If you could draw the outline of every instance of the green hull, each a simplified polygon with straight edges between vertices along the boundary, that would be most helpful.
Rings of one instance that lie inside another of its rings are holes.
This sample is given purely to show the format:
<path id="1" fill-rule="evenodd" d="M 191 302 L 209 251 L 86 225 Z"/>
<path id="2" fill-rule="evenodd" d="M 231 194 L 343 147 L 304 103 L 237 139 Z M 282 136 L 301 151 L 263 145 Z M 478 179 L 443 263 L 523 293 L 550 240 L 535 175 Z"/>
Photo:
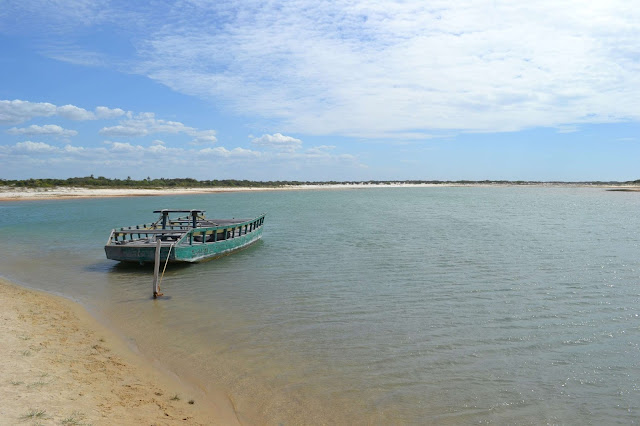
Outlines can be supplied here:
<path id="1" fill-rule="evenodd" d="M 259 240 L 262 235 L 262 227 L 249 234 L 227 240 L 215 242 L 172 247 L 169 259 L 169 262 L 188 262 L 193 263 L 211 259 L 222 256 L 243 248 Z M 105 246 L 106 257 L 109 259 L 128 262 L 153 263 L 155 258 L 155 247 L 117 246 Z M 161 246 L 160 259 L 165 262 L 170 249 L 169 244 Z"/>

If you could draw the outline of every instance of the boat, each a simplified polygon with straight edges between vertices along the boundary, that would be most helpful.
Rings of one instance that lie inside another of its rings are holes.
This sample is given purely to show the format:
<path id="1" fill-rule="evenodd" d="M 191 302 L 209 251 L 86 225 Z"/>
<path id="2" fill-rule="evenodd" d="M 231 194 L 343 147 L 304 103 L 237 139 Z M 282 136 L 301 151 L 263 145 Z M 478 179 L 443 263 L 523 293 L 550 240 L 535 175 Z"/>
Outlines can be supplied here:
<path id="1" fill-rule="evenodd" d="M 226 255 L 255 243 L 262 237 L 265 213 L 252 219 L 206 219 L 204 210 L 176 210 L 164 209 L 153 211 L 160 214 L 159 218 L 153 223 L 113 229 L 105 246 L 106 258 L 123 262 L 154 263 L 158 245 L 160 252 L 159 258 L 164 262 L 183 262 L 194 263 Z M 188 213 L 189 214 L 176 217 L 171 215 Z"/>

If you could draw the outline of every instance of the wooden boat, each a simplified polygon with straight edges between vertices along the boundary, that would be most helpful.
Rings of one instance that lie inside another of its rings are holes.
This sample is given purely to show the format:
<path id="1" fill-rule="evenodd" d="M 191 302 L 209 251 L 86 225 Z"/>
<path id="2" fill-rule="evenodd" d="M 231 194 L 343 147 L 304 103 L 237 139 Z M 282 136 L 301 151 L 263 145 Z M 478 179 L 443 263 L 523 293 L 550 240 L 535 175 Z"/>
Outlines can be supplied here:
<path id="1" fill-rule="evenodd" d="M 258 241 L 262 236 L 265 214 L 252 219 L 208 219 L 204 217 L 205 210 L 164 210 L 153 211 L 161 216 L 154 223 L 113 229 L 105 246 L 106 258 L 114 260 L 128 262 L 153 263 L 157 244 L 160 240 L 160 260 L 171 262 L 197 262 L 225 255 Z M 186 216 L 171 218 L 170 213 L 189 213 Z"/>

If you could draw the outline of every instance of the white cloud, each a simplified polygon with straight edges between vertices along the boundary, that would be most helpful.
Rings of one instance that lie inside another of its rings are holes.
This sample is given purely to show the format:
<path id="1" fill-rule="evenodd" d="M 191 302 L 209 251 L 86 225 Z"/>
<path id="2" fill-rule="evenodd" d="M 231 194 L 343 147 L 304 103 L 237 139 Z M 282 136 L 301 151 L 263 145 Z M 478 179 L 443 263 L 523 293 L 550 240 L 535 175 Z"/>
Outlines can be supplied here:
<path id="1" fill-rule="evenodd" d="M 280 133 L 276 133 L 272 135 L 265 134 L 260 137 L 252 139 L 252 144 L 259 146 L 263 146 L 273 148 L 284 151 L 292 152 L 298 149 L 302 146 L 302 141 L 298 139 L 288 136 L 283 135 Z"/>
<path id="2" fill-rule="evenodd" d="M 78 131 L 65 129 L 60 126 L 56 125 L 46 125 L 40 126 L 36 125 L 32 125 L 25 128 L 17 128 L 15 127 L 8 130 L 7 129 L 7 133 L 15 135 L 38 135 L 43 136 L 66 137 L 70 137 L 78 135 Z"/>
<path id="3" fill-rule="evenodd" d="M 5 124 L 18 124 L 32 119 L 38 117 L 48 117 L 57 116 L 72 120 L 79 121 L 116 118 L 126 114 L 122 109 L 118 108 L 111 109 L 107 107 L 101 106 L 96 107 L 95 113 L 79 107 L 72 105 L 57 106 L 50 103 L 40 103 L 18 100 L 0 100 L 0 125 Z"/>
<path id="4" fill-rule="evenodd" d="M 192 144 L 196 145 L 207 144 L 213 144 L 217 142 L 216 131 L 214 130 L 206 130 L 204 131 L 197 131 L 192 134 L 194 137 Z"/>
<path id="5" fill-rule="evenodd" d="M 109 136 L 124 137 L 134 137 L 145 136 L 150 132 L 142 126 L 122 125 L 117 125 L 115 126 L 107 127 L 100 129 L 99 133 Z"/>
<path id="6" fill-rule="evenodd" d="M 55 151 L 59 148 L 52 146 L 45 143 L 39 142 L 26 141 L 24 142 L 20 142 L 15 145 L 15 152 L 22 153 L 50 153 Z"/>
<path id="7" fill-rule="evenodd" d="M 307 150 L 307 154 L 311 155 L 324 156 L 329 155 L 329 152 L 335 149 L 335 146 L 331 146 L 323 145 L 322 146 L 312 147 Z"/>
<path id="8" fill-rule="evenodd" d="M 257 151 L 248 150 L 243 148 L 238 147 L 230 150 L 224 147 L 215 147 L 213 148 L 205 148 L 198 151 L 199 154 L 212 155 L 227 158 L 251 158 L 260 157 L 261 153 Z"/>
<path id="9" fill-rule="evenodd" d="M 163 145 L 155 144 L 148 148 L 149 151 L 156 154 L 159 154 L 167 151 L 167 147 Z"/>
<path id="10" fill-rule="evenodd" d="M 129 143 L 115 142 L 105 141 L 106 144 L 110 145 L 110 151 L 117 153 L 127 153 L 140 152 L 145 151 L 143 147 L 138 145 L 134 146 Z"/>
<path id="11" fill-rule="evenodd" d="M 49 103 L 37 103 L 19 100 L 7 101 L 9 100 L 0 100 L 0 124 L 18 124 L 29 120 L 35 117 L 48 117 L 56 114 L 56 106 Z"/>
<path id="12" fill-rule="evenodd" d="M 82 108 L 72 105 L 66 105 L 57 107 L 56 111 L 57 115 L 67 119 L 79 121 L 88 120 L 92 120 L 96 119 L 95 114 Z"/>
<path id="13" fill-rule="evenodd" d="M 346 170 L 352 172 L 360 170 L 364 167 L 356 157 L 349 155 L 335 155 L 331 153 L 332 147 L 320 146 L 304 152 L 289 152 L 259 151 L 237 147 L 232 149 L 219 146 L 196 149 L 192 148 L 170 148 L 157 141 L 148 146 L 137 145 L 126 142 L 106 141 L 103 147 L 88 147 L 67 145 L 63 147 L 59 147 L 40 142 L 25 141 L 12 145 L 0 145 L 0 169 L 17 176 L 32 177 L 50 177 L 69 176 L 69 170 L 76 170 L 79 174 L 83 170 L 108 176 L 127 175 L 143 177 L 161 175 L 165 177 L 189 176 L 201 179 L 225 178 L 271 180 L 275 168 L 279 179 L 299 179 L 301 169 L 306 174 L 315 170 L 324 176 L 327 170 Z M 164 168 L 159 172 L 156 164 L 162 164 Z"/>
<path id="14" fill-rule="evenodd" d="M 127 49 L 92 52 L 100 46 L 65 40 L 68 44 L 43 46 L 44 53 L 75 63 L 115 67 L 147 76 L 175 90 L 214 101 L 233 111 L 278 121 L 272 126 L 285 133 L 328 134 L 406 138 L 435 135 L 450 129 L 477 132 L 510 131 L 539 126 L 556 127 L 595 123 L 640 120 L 636 101 L 640 96 L 640 60 L 636 49 L 640 35 L 640 9 L 632 2 L 621 0 L 584 2 L 580 0 L 520 2 L 473 0 L 463 2 L 410 0 L 399 2 L 375 0 L 338 0 L 330 2 L 303 0 L 276 3 L 248 0 L 240 6 L 227 2 L 186 1 L 155 7 L 137 3 L 76 1 L 62 9 L 57 2 L 12 2 L 0 12 L 0 25 L 6 31 L 42 34 L 86 28 L 99 23 L 114 31 L 124 28 L 137 51 L 132 57 Z M 0 105 L 0 123 L 16 124 L 51 112 L 5 113 Z M 65 111 L 75 117 L 102 116 L 97 111 Z M 205 141 L 194 136 L 193 143 L 214 142 L 212 136 Z M 113 129 L 114 135 L 135 133 Z"/>
<path id="15" fill-rule="evenodd" d="M 148 135 L 161 133 L 170 134 L 178 134 L 182 133 L 194 137 L 192 144 L 216 143 L 217 139 L 215 130 L 199 130 L 195 128 L 186 126 L 182 122 L 170 121 L 155 118 L 155 113 L 145 112 L 120 121 L 119 125 L 102 128 L 99 133 L 107 136 L 124 137 L 139 137 Z"/>
<path id="16" fill-rule="evenodd" d="M 242 5 L 242 13 L 230 13 L 229 4 L 192 2 L 189 8 L 175 8 L 175 19 L 141 41 L 143 60 L 136 70 L 178 91 L 215 100 L 224 99 L 236 112 L 280 120 L 282 130 L 319 134 L 368 135 L 375 133 L 417 134 L 452 129 L 468 131 L 513 131 L 529 127 L 640 120 L 636 101 L 640 96 L 640 60 L 637 53 L 637 41 L 640 37 L 640 10 L 628 2 L 539 1 L 532 3 L 474 1 L 453 3 L 444 0 L 395 2 L 361 1 L 312 2 L 303 0 L 276 5 L 252 0 Z"/>
<path id="17" fill-rule="evenodd" d="M 30 26 L 34 32 L 41 31 L 45 33 L 58 32 L 66 32 L 75 27 L 82 27 L 97 23 L 105 19 L 105 11 L 109 5 L 109 0 L 61 0 L 45 1 L 3 0 L 3 7 L 0 11 L 0 24 L 5 32 L 22 33 Z"/>
<path id="18" fill-rule="evenodd" d="M 70 145 L 66 145 L 64 148 L 64 151 L 70 153 L 78 154 L 82 154 L 86 152 L 86 149 L 83 147 L 79 147 Z"/>
<path id="19" fill-rule="evenodd" d="M 95 110 L 95 114 L 96 118 L 101 119 L 107 119 L 116 118 L 125 114 L 125 111 L 119 108 L 112 109 L 107 107 L 102 106 L 98 106 Z"/>

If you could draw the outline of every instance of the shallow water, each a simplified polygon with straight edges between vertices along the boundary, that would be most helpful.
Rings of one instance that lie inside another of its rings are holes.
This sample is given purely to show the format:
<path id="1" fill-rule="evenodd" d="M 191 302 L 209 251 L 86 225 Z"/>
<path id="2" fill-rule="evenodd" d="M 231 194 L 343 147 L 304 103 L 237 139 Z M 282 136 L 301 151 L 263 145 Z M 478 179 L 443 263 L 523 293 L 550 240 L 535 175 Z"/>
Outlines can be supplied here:
<path id="1" fill-rule="evenodd" d="M 142 353 L 206 390 L 227 392 L 242 419 L 262 423 L 549 423 L 635 423 L 640 405 L 640 194 L 607 192 L 600 189 L 510 187 L 506 188 L 408 188 L 240 193 L 0 203 L 0 274 L 10 279 L 76 299 L 134 343 Z M 152 269 L 123 265 L 104 259 L 103 246 L 112 227 L 149 222 L 158 208 L 204 208 L 210 217 L 251 217 L 267 211 L 263 240 L 239 253 L 199 265 L 169 266 L 161 286 L 168 299 L 150 300 Z"/>

